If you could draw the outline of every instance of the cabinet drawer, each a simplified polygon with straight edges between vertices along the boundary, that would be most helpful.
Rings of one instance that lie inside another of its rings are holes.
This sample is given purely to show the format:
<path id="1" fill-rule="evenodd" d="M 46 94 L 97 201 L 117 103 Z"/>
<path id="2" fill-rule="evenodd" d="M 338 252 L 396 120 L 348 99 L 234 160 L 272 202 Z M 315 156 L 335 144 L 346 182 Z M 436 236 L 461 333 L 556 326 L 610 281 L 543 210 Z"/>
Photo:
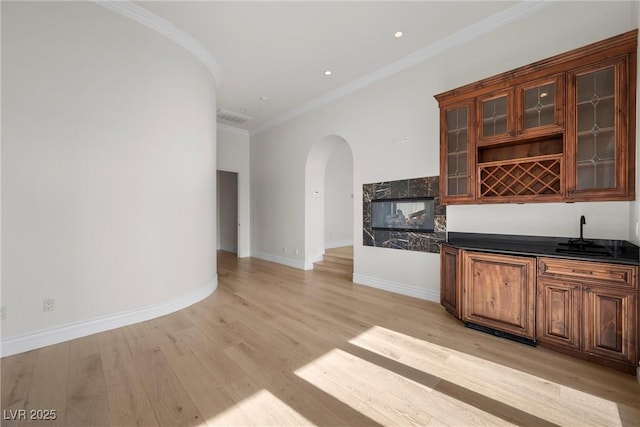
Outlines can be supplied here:
<path id="1" fill-rule="evenodd" d="M 580 280 L 584 279 L 606 282 L 636 289 L 637 287 L 637 267 L 628 265 L 614 264 L 595 262 L 571 260 L 555 258 L 538 258 L 538 275 L 544 277 L 556 277 L 571 278 Z"/>

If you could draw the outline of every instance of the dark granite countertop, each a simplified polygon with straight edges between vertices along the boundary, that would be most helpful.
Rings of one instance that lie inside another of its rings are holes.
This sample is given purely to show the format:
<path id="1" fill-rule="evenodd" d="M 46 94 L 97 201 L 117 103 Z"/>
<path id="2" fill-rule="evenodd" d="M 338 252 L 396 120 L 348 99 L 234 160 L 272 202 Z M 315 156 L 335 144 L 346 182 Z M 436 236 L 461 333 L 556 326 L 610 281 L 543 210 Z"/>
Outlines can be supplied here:
<path id="1" fill-rule="evenodd" d="M 554 237 L 471 233 L 449 232 L 446 242 L 454 247 L 469 250 L 515 255 L 556 257 L 570 259 L 640 265 L 640 247 L 629 242 L 620 240 L 590 239 L 586 237 L 583 241 L 562 237 Z"/>

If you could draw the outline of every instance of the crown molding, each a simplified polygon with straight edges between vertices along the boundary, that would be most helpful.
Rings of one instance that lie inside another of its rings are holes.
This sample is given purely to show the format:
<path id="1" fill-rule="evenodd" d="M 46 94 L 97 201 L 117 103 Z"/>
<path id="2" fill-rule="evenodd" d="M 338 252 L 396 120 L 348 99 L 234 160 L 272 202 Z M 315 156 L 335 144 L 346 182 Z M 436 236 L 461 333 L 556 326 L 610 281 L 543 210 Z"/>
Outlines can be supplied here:
<path id="1" fill-rule="evenodd" d="M 303 114 L 328 104 L 342 97 L 428 60 L 450 49 L 461 45 L 478 37 L 492 32 L 508 24 L 533 14 L 550 5 L 551 0 L 525 0 L 509 8 L 410 54 L 399 60 L 389 64 L 333 90 L 317 98 L 311 100 L 294 109 L 269 119 L 249 131 L 251 135 L 255 135 Z"/>
<path id="2" fill-rule="evenodd" d="M 192 54 L 206 66 L 214 77 L 216 84 L 216 88 L 220 90 L 223 80 L 223 76 L 222 67 L 214 56 L 191 36 L 178 28 L 176 26 L 146 9 L 135 4 L 128 0 L 95 0 L 95 3 L 103 7 L 135 21 L 162 34 L 182 47 Z"/>

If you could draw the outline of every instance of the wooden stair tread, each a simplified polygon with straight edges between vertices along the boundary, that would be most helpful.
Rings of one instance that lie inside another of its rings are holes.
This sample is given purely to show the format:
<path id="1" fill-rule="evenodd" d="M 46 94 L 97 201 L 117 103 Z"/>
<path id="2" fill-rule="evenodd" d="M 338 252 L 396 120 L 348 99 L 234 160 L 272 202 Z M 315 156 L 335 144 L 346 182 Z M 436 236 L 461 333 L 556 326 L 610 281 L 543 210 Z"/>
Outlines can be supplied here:
<path id="1" fill-rule="evenodd" d="M 347 247 L 343 247 L 327 249 L 322 259 L 324 260 L 314 263 L 314 270 L 319 272 L 351 277 L 353 273 L 353 249 L 352 245 Z"/>

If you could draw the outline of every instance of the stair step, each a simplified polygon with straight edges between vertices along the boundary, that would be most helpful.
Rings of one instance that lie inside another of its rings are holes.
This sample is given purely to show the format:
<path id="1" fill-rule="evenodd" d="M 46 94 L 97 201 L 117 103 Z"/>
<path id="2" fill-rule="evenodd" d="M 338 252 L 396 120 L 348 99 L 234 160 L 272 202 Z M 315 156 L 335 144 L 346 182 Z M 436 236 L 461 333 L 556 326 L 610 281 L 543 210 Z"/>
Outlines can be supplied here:
<path id="1" fill-rule="evenodd" d="M 353 266 L 353 257 L 349 258 L 342 255 L 341 254 L 337 255 L 333 254 L 325 253 L 323 257 L 324 261 L 328 261 L 333 263 L 346 265 Z"/>
<path id="2" fill-rule="evenodd" d="M 353 246 L 346 246 L 344 247 L 338 247 L 334 248 L 326 249 L 325 256 L 330 256 L 334 258 L 338 258 L 342 259 L 353 260 Z"/>
<path id="3" fill-rule="evenodd" d="M 315 263 L 314 264 L 314 270 L 319 272 L 350 276 L 352 275 L 353 270 L 352 266 L 347 265 L 333 262 L 329 261 L 320 261 Z"/>
<path id="4" fill-rule="evenodd" d="M 314 271 L 331 274 L 351 279 L 353 274 L 353 246 L 344 247 L 334 248 L 326 250 L 322 261 L 314 263 Z"/>

